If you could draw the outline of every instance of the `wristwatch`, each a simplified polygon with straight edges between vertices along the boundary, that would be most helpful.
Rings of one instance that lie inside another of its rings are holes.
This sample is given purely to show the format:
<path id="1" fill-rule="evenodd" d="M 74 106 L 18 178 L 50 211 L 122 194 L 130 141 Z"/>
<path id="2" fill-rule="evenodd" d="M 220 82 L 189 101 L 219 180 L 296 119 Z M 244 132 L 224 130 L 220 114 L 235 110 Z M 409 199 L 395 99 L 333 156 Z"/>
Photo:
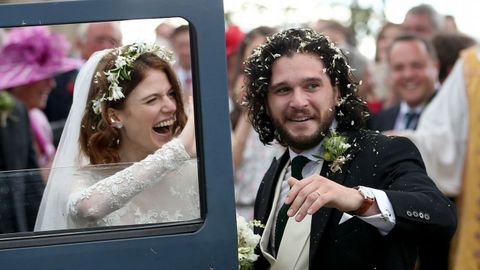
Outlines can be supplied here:
<path id="1" fill-rule="evenodd" d="M 357 210 L 350 212 L 350 213 L 354 215 L 361 215 L 365 213 L 372 205 L 375 201 L 375 198 L 373 194 L 369 189 L 362 186 L 358 186 L 353 188 L 357 189 L 360 194 L 361 196 L 362 194 L 363 200 L 362 204 Z"/>

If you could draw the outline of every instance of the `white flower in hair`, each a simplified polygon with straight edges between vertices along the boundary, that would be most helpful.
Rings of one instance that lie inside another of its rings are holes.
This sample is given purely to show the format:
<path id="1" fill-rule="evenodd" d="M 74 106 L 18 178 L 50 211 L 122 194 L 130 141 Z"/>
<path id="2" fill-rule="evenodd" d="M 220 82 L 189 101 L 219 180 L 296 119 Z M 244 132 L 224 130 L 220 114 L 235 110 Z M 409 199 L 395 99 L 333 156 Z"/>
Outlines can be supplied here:
<path id="1" fill-rule="evenodd" d="M 127 65 L 127 59 L 124 57 L 120 55 L 120 57 L 119 55 L 115 61 L 115 67 L 120 68 L 123 66 Z"/>
<path id="2" fill-rule="evenodd" d="M 151 45 L 156 46 L 156 44 L 150 44 L 150 46 L 146 43 L 140 43 L 139 46 L 139 51 L 144 52 L 150 51 L 154 51 L 154 50 Z"/>
<path id="3" fill-rule="evenodd" d="M 107 79 L 109 82 L 113 82 L 118 81 L 118 73 L 113 73 L 110 71 L 104 72 L 105 76 L 106 74 Z"/>
<path id="4" fill-rule="evenodd" d="M 93 100 L 92 103 L 92 108 L 95 114 L 100 114 L 101 112 L 101 100 Z"/>
<path id="5" fill-rule="evenodd" d="M 109 100 L 117 100 L 121 99 L 125 97 L 122 91 L 122 88 L 117 85 L 116 85 L 111 88 L 112 94 L 111 92 L 111 97 L 109 97 Z"/>
<path id="6" fill-rule="evenodd" d="M 144 42 L 136 43 L 129 46 L 127 50 L 122 50 L 122 48 L 118 48 L 115 52 L 117 56 L 114 64 L 114 68 L 103 72 L 108 82 L 108 90 L 99 98 L 92 100 L 92 109 L 96 115 L 101 113 L 101 103 L 105 101 L 113 101 L 125 98 L 122 87 L 119 85 L 120 81 L 131 80 L 131 73 L 134 61 L 144 53 L 153 53 L 163 60 L 173 65 L 174 61 L 173 54 L 170 50 L 161 47 L 154 43 L 148 44 Z M 94 83 L 98 83 L 98 72 L 95 76 Z"/>

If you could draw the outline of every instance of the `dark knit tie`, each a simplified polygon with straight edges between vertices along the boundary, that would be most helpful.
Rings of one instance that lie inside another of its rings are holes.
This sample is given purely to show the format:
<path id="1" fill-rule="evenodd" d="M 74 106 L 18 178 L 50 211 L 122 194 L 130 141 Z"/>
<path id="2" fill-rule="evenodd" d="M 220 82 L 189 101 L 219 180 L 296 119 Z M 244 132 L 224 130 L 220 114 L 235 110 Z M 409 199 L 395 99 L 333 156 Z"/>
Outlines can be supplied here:
<path id="1" fill-rule="evenodd" d="M 289 205 L 283 204 L 278 213 L 276 222 L 275 231 L 275 254 L 277 254 L 286 225 L 289 217 L 288 218 L 287 212 L 289 208 Z M 296 156 L 291 163 L 291 176 L 299 180 L 303 179 L 302 172 L 303 168 L 309 161 L 309 159 L 303 156 Z"/>
<path id="2" fill-rule="evenodd" d="M 419 113 L 412 111 L 410 111 L 405 114 L 406 123 L 405 125 L 405 129 L 415 130 L 417 125 L 418 119 L 420 115 Z"/>

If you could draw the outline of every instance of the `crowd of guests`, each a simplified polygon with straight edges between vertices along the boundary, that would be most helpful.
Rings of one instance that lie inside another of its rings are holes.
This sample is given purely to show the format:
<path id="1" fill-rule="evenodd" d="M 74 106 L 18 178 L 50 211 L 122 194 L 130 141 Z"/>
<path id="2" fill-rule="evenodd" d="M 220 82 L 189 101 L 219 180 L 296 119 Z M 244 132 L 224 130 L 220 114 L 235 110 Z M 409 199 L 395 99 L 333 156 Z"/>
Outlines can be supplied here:
<path id="1" fill-rule="evenodd" d="M 480 227 L 475 219 L 478 208 L 477 197 L 478 183 L 474 181 L 473 171 L 478 168 L 478 154 L 473 153 L 475 130 L 469 130 L 478 121 L 471 116 L 476 111 L 468 106 L 479 100 L 469 88 L 475 86 L 463 81 L 465 73 L 473 80 L 478 72 L 474 65 L 462 73 L 468 48 L 473 48 L 467 63 L 479 63 L 475 39 L 457 30 L 453 16 L 442 16 L 432 6 L 421 4 L 410 9 L 400 24 L 386 22 L 377 32 L 375 58 L 371 61 L 362 55 L 356 48 L 355 38 L 349 30 L 338 21 L 321 19 L 307 26 L 328 36 L 343 50 L 354 70 L 354 75 L 363 82 L 357 91 L 369 108 L 368 128 L 389 135 L 406 136 L 416 144 L 425 160 L 427 171 L 437 186 L 459 209 L 459 229 L 452 243 L 438 241 L 419 248 L 418 269 L 451 269 L 473 269 L 480 248 L 479 241 L 468 241 L 477 237 Z M 262 178 L 253 176 L 265 173 L 270 163 L 262 160 L 282 152 L 282 146 L 275 142 L 270 145 L 261 144 L 257 135 L 249 137 L 249 122 L 237 110 L 241 110 L 242 92 L 235 75 L 251 49 L 245 53 L 244 46 L 261 27 L 244 33 L 234 25 L 227 28 L 227 57 L 231 59 L 232 52 L 237 48 L 234 63 L 229 62 L 229 93 L 232 103 L 233 147 L 237 212 L 252 219 L 256 191 Z M 449 73 L 456 70 L 457 75 Z"/>
<path id="2" fill-rule="evenodd" d="M 469 265 L 477 262 L 480 249 L 480 241 L 471 242 L 469 239 L 478 237 L 480 230 L 476 214 L 479 206 L 476 191 L 479 187 L 475 180 L 479 156 L 477 107 L 473 106 L 478 99 L 478 75 L 480 68 L 480 51 L 475 47 L 476 41 L 456 28 L 454 17 L 438 14 L 432 6 L 422 4 L 412 8 L 406 13 L 402 23 L 385 22 L 376 35 L 375 58 L 371 60 L 361 54 L 356 45 L 355 36 L 340 21 L 319 19 L 307 26 L 328 36 L 347 56 L 355 78 L 362 82 L 357 92 L 368 107 L 367 127 L 372 130 L 410 138 L 421 152 L 428 173 L 442 193 L 459 209 L 459 226 L 453 242 L 440 242 L 420 247 L 418 265 L 419 269 L 468 269 Z M 1 33 L 0 68 L 0 103 L 5 105 L 0 106 L 0 170 L 9 170 L 50 167 L 72 103 L 74 82 L 82 65 L 94 52 L 123 45 L 119 22 L 80 24 L 72 49 L 65 38 L 46 27 L 24 27 Z M 237 212 L 248 219 L 252 218 L 255 199 L 259 185 L 273 158 L 278 157 L 286 150 L 277 141 L 265 146 L 256 134 L 243 104 L 245 92 L 244 62 L 256 47 L 280 29 L 263 25 L 249 30 L 230 24 L 226 29 L 226 60 L 231 119 L 233 163 Z M 32 230 L 44 185 L 48 178 L 48 174 L 11 181 L 0 181 L 1 216 L 0 233 L 6 233 Z M 157 43 L 169 47 L 174 51 L 177 61 L 173 67 L 186 101 L 195 89 L 191 63 L 190 30 L 188 25 L 174 26 L 162 22 L 156 29 Z"/>

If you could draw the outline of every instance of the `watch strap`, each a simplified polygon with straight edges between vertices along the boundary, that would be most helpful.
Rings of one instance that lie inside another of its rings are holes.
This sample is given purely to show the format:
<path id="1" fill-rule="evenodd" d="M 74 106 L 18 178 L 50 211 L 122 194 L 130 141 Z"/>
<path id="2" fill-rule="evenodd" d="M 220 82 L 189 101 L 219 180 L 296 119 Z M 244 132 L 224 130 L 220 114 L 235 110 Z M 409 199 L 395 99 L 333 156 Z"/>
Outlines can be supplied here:
<path id="1" fill-rule="evenodd" d="M 370 196 L 359 187 L 357 186 L 358 187 L 354 187 L 360 194 L 363 198 L 362 205 L 356 210 L 350 212 L 351 214 L 359 216 L 359 215 L 363 215 L 373 204 L 375 202 L 375 198 L 372 196 Z"/>

